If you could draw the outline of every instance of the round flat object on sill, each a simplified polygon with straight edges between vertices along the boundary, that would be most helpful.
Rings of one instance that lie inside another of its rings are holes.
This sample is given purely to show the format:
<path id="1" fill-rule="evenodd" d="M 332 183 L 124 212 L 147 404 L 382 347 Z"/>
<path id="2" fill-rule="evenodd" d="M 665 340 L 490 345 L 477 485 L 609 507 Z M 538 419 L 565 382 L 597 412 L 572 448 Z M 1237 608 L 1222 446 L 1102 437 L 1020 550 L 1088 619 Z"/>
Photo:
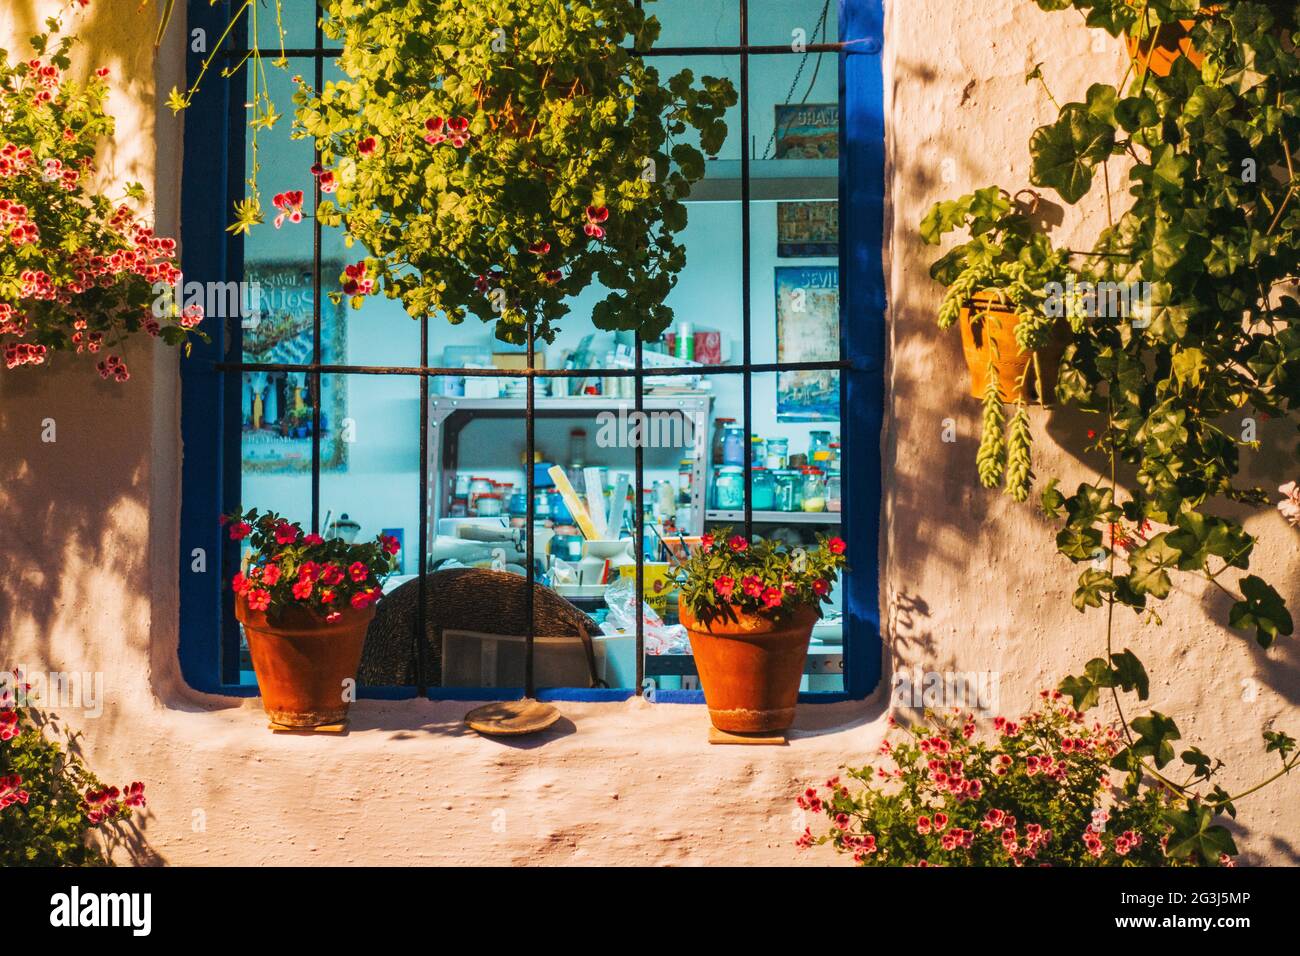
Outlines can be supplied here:
<path id="1" fill-rule="evenodd" d="M 491 736 L 518 736 L 540 732 L 550 727 L 560 719 L 560 713 L 554 706 L 531 699 L 497 702 L 476 708 L 468 713 L 464 719 L 467 726 L 479 733 Z"/>

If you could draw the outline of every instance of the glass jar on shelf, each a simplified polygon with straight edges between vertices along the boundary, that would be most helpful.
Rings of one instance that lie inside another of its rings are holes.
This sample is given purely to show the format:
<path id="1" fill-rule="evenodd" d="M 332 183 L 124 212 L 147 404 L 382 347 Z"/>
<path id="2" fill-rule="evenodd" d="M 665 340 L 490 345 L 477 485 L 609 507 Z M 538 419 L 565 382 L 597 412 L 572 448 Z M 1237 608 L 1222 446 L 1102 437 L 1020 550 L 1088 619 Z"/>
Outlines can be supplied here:
<path id="1" fill-rule="evenodd" d="M 733 465 L 724 465 L 718 471 L 714 481 L 714 506 L 719 510 L 730 511 L 741 510 L 744 506 L 744 479 L 743 468 Z"/>
<path id="2" fill-rule="evenodd" d="M 802 497 L 801 478 L 800 473 L 787 469 L 782 469 L 774 473 L 774 510 L 784 512 L 793 512 L 801 510 Z"/>
<path id="3" fill-rule="evenodd" d="M 768 438 L 766 445 L 765 467 L 773 472 L 786 468 L 788 457 L 788 438 Z"/>
<path id="4" fill-rule="evenodd" d="M 735 419 L 728 417 L 719 417 L 714 419 L 714 429 L 711 450 L 711 464 L 717 468 L 726 463 L 724 455 L 724 444 L 728 428 L 735 427 Z"/>
<path id="5" fill-rule="evenodd" d="M 502 505 L 501 496 L 493 491 L 479 495 L 476 499 L 476 513 L 478 517 L 499 517 L 502 513 Z"/>
<path id="6" fill-rule="evenodd" d="M 832 433 L 827 430 L 812 430 L 809 435 L 809 450 L 808 455 L 810 463 L 815 461 L 818 453 L 824 451 L 829 453 L 830 447 L 832 440 Z"/>
<path id="7" fill-rule="evenodd" d="M 768 469 L 756 466 L 752 470 L 752 479 L 753 500 L 752 511 L 773 511 L 775 506 L 775 490 L 774 477 Z"/>
<path id="8" fill-rule="evenodd" d="M 827 481 L 827 511 L 835 513 L 840 513 L 842 504 L 841 495 L 841 473 L 837 470 L 833 470 L 828 474 Z"/>
<path id="9" fill-rule="evenodd" d="M 723 454 L 722 458 L 724 466 L 738 466 L 743 467 L 747 443 L 744 428 L 738 425 L 732 424 L 725 427 L 723 441 Z"/>
<path id="10" fill-rule="evenodd" d="M 752 435 L 750 439 L 750 452 L 752 464 L 756 467 L 764 465 L 766 453 L 766 443 L 764 439 L 757 435 Z"/>
<path id="11" fill-rule="evenodd" d="M 824 512 L 827 506 L 826 497 L 827 491 L 825 474 L 820 468 L 809 466 L 803 470 L 803 491 L 802 510 L 807 513 L 817 513 Z"/>

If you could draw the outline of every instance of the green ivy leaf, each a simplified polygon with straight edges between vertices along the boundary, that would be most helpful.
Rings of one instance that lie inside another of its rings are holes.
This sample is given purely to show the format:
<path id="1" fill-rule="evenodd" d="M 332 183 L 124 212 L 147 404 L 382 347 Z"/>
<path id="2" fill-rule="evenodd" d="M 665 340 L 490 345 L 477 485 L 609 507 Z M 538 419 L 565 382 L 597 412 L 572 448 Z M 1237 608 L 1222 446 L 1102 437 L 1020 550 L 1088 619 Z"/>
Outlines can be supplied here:
<path id="1" fill-rule="evenodd" d="M 1064 106 L 1056 123 L 1036 129 L 1031 139 L 1030 148 L 1032 158 L 1031 181 L 1036 185 L 1055 189 L 1067 203 L 1074 204 L 1088 192 L 1097 164 L 1109 156 L 1115 140 L 1114 127 L 1091 114 L 1083 104 L 1071 103 Z"/>

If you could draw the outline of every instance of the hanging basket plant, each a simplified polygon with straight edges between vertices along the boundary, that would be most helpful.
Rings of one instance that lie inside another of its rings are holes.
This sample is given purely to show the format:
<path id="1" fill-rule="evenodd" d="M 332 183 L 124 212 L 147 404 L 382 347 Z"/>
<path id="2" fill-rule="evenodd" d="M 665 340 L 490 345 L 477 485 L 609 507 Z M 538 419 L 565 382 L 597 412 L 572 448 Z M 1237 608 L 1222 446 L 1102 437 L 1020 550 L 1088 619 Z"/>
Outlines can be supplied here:
<path id="1" fill-rule="evenodd" d="M 317 90 L 302 85 L 297 96 L 297 135 L 315 138 L 322 153 L 317 178 L 328 198 L 319 209 L 322 223 L 341 227 L 369 252 L 340 278 L 354 307 L 373 293 L 401 300 L 412 317 L 442 315 L 455 325 L 471 315 L 494 324 L 498 338 L 521 343 L 531 321 L 540 337 L 551 340 L 571 298 L 598 282 L 608 293 L 592 308 L 592 320 L 601 329 L 637 329 L 652 337 L 671 324 L 672 312 L 664 303 L 686 258 L 676 236 L 687 224 L 684 200 L 726 138 L 724 112 L 737 101 L 731 82 L 682 71 L 665 80 L 641 52 L 650 48 L 660 31 L 657 21 L 623 0 L 585 0 L 559 5 L 541 0 L 470 4 L 417 0 L 409 3 L 333 2 L 327 5 L 322 30 L 344 50 L 338 61 L 346 77 Z"/>
<path id="2" fill-rule="evenodd" d="M 1009 494 L 1020 502 L 1028 497 L 1031 479 L 1031 440 L 1026 405 L 1048 402 L 1054 393 L 1057 363 L 1062 352 L 1065 319 L 1077 326 L 1083 314 L 1070 291 L 1075 284 L 1066 253 L 1054 248 L 1033 222 L 1030 212 L 999 187 L 991 186 L 958 199 L 936 203 L 920 225 L 923 240 L 938 245 L 947 233 L 964 229 L 970 237 L 947 252 L 931 268 L 931 276 L 947 287 L 937 318 L 941 329 L 959 325 L 971 383 L 970 392 L 985 403 L 978 467 L 981 481 L 988 488 L 1004 483 Z M 1008 429 L 1002 403 L 1017 405 Z"/>
<path id="3" fill-rule="evenodd" d="M 156 236 L 131 207 L 146 197 L 140 184 L 129 184 L 117 197 L 100 192 L 96 186 L 98 146 L 114 135 L 114 120 L 105 110 L 109 71 L 101 67 L 84 83 L 69 78 L 74 38 L 60 35 L 61 21 L 51 17 L 44 32 L 31 38 L 32 56 L 14 62 L 0 49 L 0 214 L 0 354 L 7 369 L 48 365 L 55 352 L 83 353 L 104 378 L 125 382 L 130 373 L 124 360 L 113 350 L 131 335 L 143 332 L 173 345 L 186 345 L 203 316 L 198 306 L 181 313 L 169 292 L 179 277 L 174 240 Z"/>

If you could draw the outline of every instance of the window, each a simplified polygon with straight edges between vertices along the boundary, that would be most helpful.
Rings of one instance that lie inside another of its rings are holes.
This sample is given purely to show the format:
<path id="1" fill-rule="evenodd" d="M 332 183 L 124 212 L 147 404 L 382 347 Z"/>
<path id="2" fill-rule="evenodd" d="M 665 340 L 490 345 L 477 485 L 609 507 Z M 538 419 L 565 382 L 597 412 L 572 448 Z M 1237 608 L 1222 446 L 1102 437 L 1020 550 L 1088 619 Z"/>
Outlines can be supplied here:
<path id="1" fill-rule="evenodd" d="M 397 304 L 379 298 L 356 311 L 329 302 L 344 258 L 344 236 L 309 217 L 295 228 L 258 227 L 245 239 L 225 233 L 233 201 L 243 197 L 248 162 L 245 74 L 206 83 L 186 117 L 182 259 L 188 280 L 257 282 L 262 309 L 258 322 L 205 322 L 212 339 L 183 364 L 182 553 L 182 668 L 192 687 L 231 694 L 255 693 L 227 583 L 239 561 L 238 546 L 221 536 L 216 517 L 240 505 L 273 508 L 319 532 L 398 533 L 405 562 L 389 585 L 428 588 L 431 573 L 449 561 L 497 560 L 554 587 L 564 598 L 599 617 L 608 607 L 608 581 L 624 578 L 673 623 L 676 612 L 661 597 L 666 551 L 681 538 L 721 526 L 806 540 L 812 531 L 836 529 L 849 542 L 852 568 L 837 587 L 837 617 L 816 635 L 805 687 L 810 700 L 861 698 L 880 677 L 877 547 L 883 350 L 881 0 L 645 0 L 664 27 L 654 55 L 668 74 L 683 68 L 731 78 L 739 93 L 726 145 L 690 199 L 686 266 L 668 302 L 677 317 L 667 339 L 649 343 L 595 329 L 579 295 L 554 344 L 538 343 L 533 356 L 534 415 L 525 416 L 529 354 L 497 344 L 487 326 L 410 319 Z M 361 696 L 510 697 L 526 679 L 540 695 L 619 699 L 655 686 L 660 699 L 699 700 L 690 654 L 645 622 L 597 642 L 605 688 L 586 689 L 562 654 L 538 647 L 525 671 L 509 647 L 495 648 L 498 671 L 469 674 L 442 654 L 434 665 L 415 639 L 426 623 L 422 603 L 411 639 L 413 680 L 361 687 Z M 555 495 L 522 496 L 528 448 L 549 463 L 607 469 L 609 486 L 628 476 L 628 530 L 643 534 L 620 554 L 572 553 Z M 337 70 L 317 28 L 315 2 L 286 0 L 289 70 L 269 74 L 277 104 L 289 104 L 291 74 L 327 81 Z M 263 197 L 288 189 L 310 190 L 311 145 L 288 137 L 288 119 L 259 140 Z M 515 539 L 453 541 L 464 524 L 505 530 L 511 514 L 535 528 L 535 562 Z M 220 36 L 224 6 L 193 0 L 189 25 Z M 797 496 L 826 499 L 835 462 L 842 511 L 799 510 Z M 645 441 L 630 440 L 625 422 L 642 412 Z M 225 61 L 237 63 L 248 38 L 235 36 Z"/>

